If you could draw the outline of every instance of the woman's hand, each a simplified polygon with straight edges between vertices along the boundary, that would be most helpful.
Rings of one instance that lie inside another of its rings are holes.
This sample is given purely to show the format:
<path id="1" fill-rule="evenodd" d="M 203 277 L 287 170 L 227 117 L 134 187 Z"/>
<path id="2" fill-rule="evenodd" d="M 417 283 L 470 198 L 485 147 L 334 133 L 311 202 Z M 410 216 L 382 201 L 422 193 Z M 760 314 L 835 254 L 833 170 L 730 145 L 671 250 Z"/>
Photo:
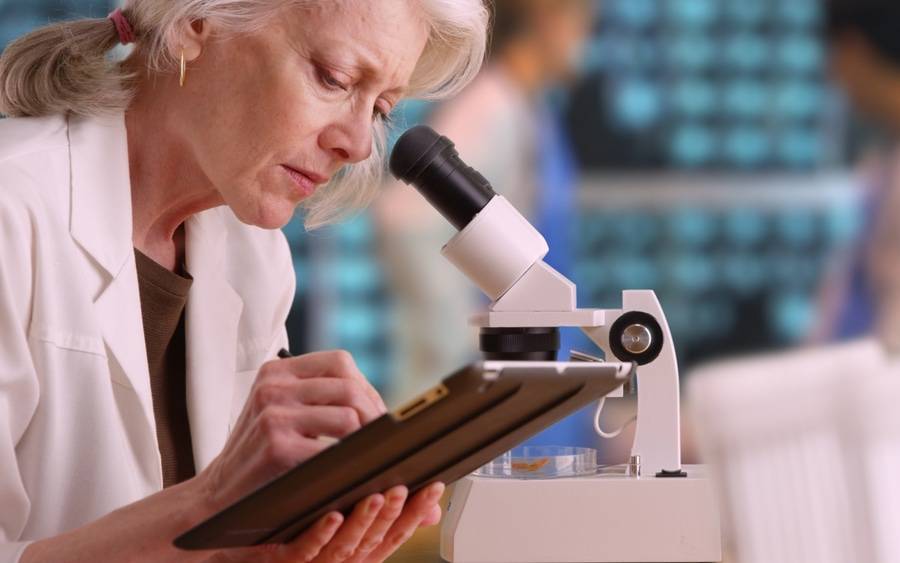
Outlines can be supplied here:
<path id="1" fill-rule="evenodd" d="M 386 407 L 377 392 L 358 369 L 350 354 L 344 351 L 327 351 L 268 362 L 261 367 L 240 415 L 222 452 L 197 478 L 204 483 L 210 511 L 218 511 L 259 486 L 330 446 L 334 438 L 343 438 L 386 412 Z"/>
<path id="2" fill-rule="evenodd" d="M 217 551 L 209 563 L 232 563 L 247 562 L 284 563 L 306 562 L 325 563 L 345 562 L 356 563 L 380 563 L 396 551 L 420 527 L 434 525 L 440 520 L 441 512 L 438 504 L 444 489 L 444 484 L 436 483 L 422 490 L 406 503 L 407 491 L 405 487 L 395 487 L 383 495 L 373 495 L 358 504 L 345 522 L 340 514 L 335 512 L 327 515 L 289 544 L 281 545 L 277 544 L 248 548 Z"/>
<path id="3" fill-rule="evenodd" d="M 248 492 L 329 446 L 322 438 L 343 438 L 386 412 L 386 407 L 377 392 L 359 371 L 350 355 L 343 351 L 317 353 L 269 362 L 261 368 L 242 412 L 222 453 L 195 479 L 201 488 L 207 510 L 212 513 L 224 508 Z M 437 524 L 441 514 L 438 502 L 443 491 L 443 484 L 433 484 L 406 502 L 407 492 L 404 486 L 364 499 L 345 520 L 338 512 L 327 515 L 290 544 L 221 551 L 213 557 L 213 561 L 323 561 L 382 561 L 407 540 L 418 527 Z"/>

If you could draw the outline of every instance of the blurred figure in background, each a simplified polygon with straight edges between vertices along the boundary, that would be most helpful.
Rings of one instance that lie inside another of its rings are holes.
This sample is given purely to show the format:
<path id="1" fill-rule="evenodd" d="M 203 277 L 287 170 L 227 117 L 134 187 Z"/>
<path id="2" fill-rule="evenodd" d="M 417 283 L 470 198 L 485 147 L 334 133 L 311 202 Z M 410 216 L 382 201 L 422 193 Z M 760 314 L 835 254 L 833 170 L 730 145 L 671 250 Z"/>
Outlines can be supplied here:
<path id="1" fill-rule="evenodd" d="M 900 522 L 897 453 L 900 449 L 900 420 L 896 406 L 900 393 L 900 204 L 900 40 L 900 4 L 895 0 L 825 0 L 827 38 L 831 48 L 830 59 L 833 75 L 855 105 L 889 133 L 892 147 L 886 152 L 864 160 L 861 169 L 864 213 L 862 234 L 823 286 L 824 315 L 815 339 L 828 345 L 708 365 L 690 374 L 688 395 L 699 444 L 715 475 L 723 521 L 734 561 L 864 561 L 878 563 L 898 562 L 900 551 L 896 530 Z"/>
<path id="2" fill-rule="evenodd" d="M 557 117 L 545 101 L 548 88 L 565 83 L 575 75 L 583 45 L 591 29 L 594 2 L 587 0 L 496 0 L 491 60 L 467 90 L 452 100 L 433 107 L 426 122 L 455 143 L 462 158 L 491 181 L 493 187 L 529 217 L 547 238 L 551 251 L 546 261 L 567 275 L 571 243 L 567 236 L 575 185 L 575 162 Z M 398 401 L 410 396 L 477 357 L 476 331 L 466 321 L 484 303 L 476 288 L 438 253 L 455 231 L 413 188 L 394 181 L 385 187 L 373 210 L 379 245 L 396 311 L 394 340 L 398 348 L 391 398 Z M 568 352 L 565 336 L 560 351 Z"/>
<path id="3" fill-rule="evenodd" d="M 891 351 L 900 352 L 900 144 L 896 141 L 900 133 L 900 4 L 895 0 L 828 0 L 827 5 L 827 35 L 831 45 L 831 65 L 835 76 L 856 107 L 864 112 L 891 137 L 890 149 L 865 160 L 861 170 L 864 184 L 865 227 L 858 243 L 842 261 L 823 289 L 824 315 L 816 340 L 842 340 L 876 332 Z"/>

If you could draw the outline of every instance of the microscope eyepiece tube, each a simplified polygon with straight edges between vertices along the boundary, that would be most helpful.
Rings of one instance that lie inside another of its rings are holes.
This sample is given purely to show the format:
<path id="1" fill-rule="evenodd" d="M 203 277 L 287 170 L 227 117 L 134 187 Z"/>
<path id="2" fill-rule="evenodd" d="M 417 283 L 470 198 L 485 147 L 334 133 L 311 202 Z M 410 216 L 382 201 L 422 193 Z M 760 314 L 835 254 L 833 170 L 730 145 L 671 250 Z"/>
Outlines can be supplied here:
<path id="1" fill-rule="evenodd" d="M 496 194 L 488 181 L 478 172 L 465 164 L 460 158 L 453 142 L 426 126 L 416 126 L 405 132 L 398 140 L 390 157 L 389 166 L 393 175 L 407 184 L 411 184 L 457 229 L 462 231 Z"/>
<path id="2" fill-rule="evenodd" d="M 483 176 L 460 159 L 453 143 L 427 126 L 417 126 L 404 133 L 397 142 L 390 159 L 390 171 L 405 183 L 413 185 L 458 231 L 443 248 L 441 252 L 455 267 L 471 280 L 492 300 L 497 300 L 517 282 L 532 266 L 546 255 L 549 249 L 544 238 L 510 202 L 496 193 Z"/>

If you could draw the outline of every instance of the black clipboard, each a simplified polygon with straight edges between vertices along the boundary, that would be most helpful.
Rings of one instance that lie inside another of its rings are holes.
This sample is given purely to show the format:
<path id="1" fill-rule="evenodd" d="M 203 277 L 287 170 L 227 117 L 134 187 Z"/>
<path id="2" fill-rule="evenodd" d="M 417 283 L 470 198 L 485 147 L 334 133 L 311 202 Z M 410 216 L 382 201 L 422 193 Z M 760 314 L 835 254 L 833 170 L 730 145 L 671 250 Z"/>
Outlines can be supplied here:
<path id="1" fill-rule="evenodd" d="M 489 362 L 470 365 L 444 379 L 442 383 L 395 411 L 377 419 L 346 438 L 257 489 L 175 539 L 174 546 L 189 550 L 226 548 L 289 542 L 327 513 L 336 510 L 348 515 L 357 502 L 372 494 L 383 492 L 397 485 L 407 485 L 411 495 L 433 482 L 452 483 L 571 413 L 612 392 L 628 380 L 634 369 L 633 364 L 611 363 Z"/>

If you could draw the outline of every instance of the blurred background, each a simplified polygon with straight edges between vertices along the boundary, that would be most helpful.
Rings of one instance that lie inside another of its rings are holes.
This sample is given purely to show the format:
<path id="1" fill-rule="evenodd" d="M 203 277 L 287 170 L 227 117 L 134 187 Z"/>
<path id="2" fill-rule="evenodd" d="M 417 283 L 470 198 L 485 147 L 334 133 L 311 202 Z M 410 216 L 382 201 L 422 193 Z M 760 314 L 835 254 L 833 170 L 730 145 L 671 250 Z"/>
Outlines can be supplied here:
<path id="1" fill-rule="evenodd" d="M 655 289 L 671 324 L 683 374 L 699 363 L 719 357 L 780 348 L 851 335 L 868 327 L 865 311 L 846 329 L 842 323 L 854 274 L 852 253 L 866 243 L 872 187 L 867 175 L 887 152 L 887 137 L 855 114 L 834 84 L 829 69 L 822 0 L 523 0 L 498 3 L 497 36 L 484 76 L 456 100 L 437 105 L 407 102 L 394 115 L 395 131 L 426 121 L 456 141 L 462 155 L 530 216 L 551 241 L 551 262 L 577 283 L 580 307 L 618 308 L 622 289 Z M 289 327 L 293 352 L 342 347 L 352 352 L 362 371 L 395 403 L 477 355 L 466 317 L 485 304 L 439 256 L 440 246 L 453 234 L 410 188 L 387 182 L 374 207 L 342 224 L 306 233 L 300 216 L 284 229 L 293 249 L 298 285 Z M 0 0 L 0 46 L 36 26 L 61 18 L 106 15 L 116 3 L 93 0 Z M 564 347 L 594 351 L 575 333 L 566 335 Z"/>
<path id="2" fill-rule="evenodd" d="M 900 159 L 892 143 L 900 125 L 900 9 L 896 0 L 496 0 L 495 35 L 489 62 L 474 84 L 455 99 L 437 104 L 406 102 L 394 113 L 392 139 L 412 124 L 427 123 L 456 142 L 462 157 L 491 180 L 496 190 L 514 202 L 547 237 L 552 251 L 547 261 L 577 283 L 580 307 L 618 308 L 623 289 L 655 289 L 674 335 L 683 382 L 698 365 L 722 358 L 838 341 L 878 331 L 896 351 L 900 346 Z M 284 229 L 293 251 L 298 288 L 288 325 L 293 353 L 330 348 L 346 348 L 392 405 L 404 401 L 477 356 L 475 332 L 465 320 L 487 302 L 438 253 L 454 232 L 412 189 L 387 179 L 372 208 L 343 223 L 307 233 L 300 215 Z M 94 0 L 0 0 L 0 47 L 30 29 L 56 19 L 84 16 L 104 17 L 117 2 Z M 541 442 L 597 446 L 588 412 L 580 413 L 534 440 Z M 436 530 L 407 545 L 394 561 L 435 561 Z M 631 416 L 632 402 L 613 401 L 604 412 L 604 427 L 614 428 Z M 629 431 L 600 449 L 606 462 L 623 462 L 632 436 Z M 576 330 L 563 334 L 563 359 L 570 349 L 599 353 Z M 685 462 L 697 461 L 690 430 L 685 432 Z"/>

